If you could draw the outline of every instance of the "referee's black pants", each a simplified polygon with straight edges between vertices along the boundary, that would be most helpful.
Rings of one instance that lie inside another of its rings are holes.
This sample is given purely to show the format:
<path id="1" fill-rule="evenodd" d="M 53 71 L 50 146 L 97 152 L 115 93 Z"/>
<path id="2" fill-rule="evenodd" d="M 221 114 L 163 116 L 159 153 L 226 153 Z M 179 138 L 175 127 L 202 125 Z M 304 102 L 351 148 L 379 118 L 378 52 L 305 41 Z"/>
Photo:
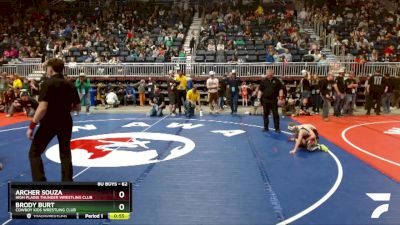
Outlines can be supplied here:
<path id="1" fill-rule="evenodd" d="M 55 122 L 51 123 L 47 122 L 40 125 L 33 139 L 29 153 L 29 156 L 33 181 L 46 181 L 46 178 L 43 165 L 43 162 L 41 158 L 42 153 L 44 152 L 47 146 L 54 136 L 57 136 L 59 144 L 59 149 L 61 165 L 61 173 L 62 181 L 73 181 L 72 177 L 73 173 L 71 151 L 70 147 L 70 143 L 72 131 L 72 119 L 67 119 L 63 121 L 60 118 L 60 122 L 56 123 Z"/>
<path id="2" fill-rule="evenodd" d="M 375 108 L 376 115 L 380 113 L 381 103 L 381 95 L 383 94 L 376 92 L 370 92 L 367 96 L 366 102 L 366 106 L 367 114 L 370 114 L 371 108 Z M 376 108 L 374 107 L 375 105 L 376 102 Z"/>
<path id="3" fill-rule="evenodd" d="M 185 106 L 184 105 L 186 101 L 186 90 L 178 90 L 177 93 L 177 105 L 179 112 L 180 114 L 181 112 L 181 106 Z"/>
<path id="4" fill-rule="evenodd" d="M 272 111 L 274 123 L 274 126 L 275 130 L 279 130 L 280 128 L 280 124 L 278 110 L 277 100 L 272 100 L 264 99 L 262 100 L 263 108 L 263 112 L 264 128 L 268 130 L 269 120 L 268 116 L 269 118 L 270 111 Z"/>

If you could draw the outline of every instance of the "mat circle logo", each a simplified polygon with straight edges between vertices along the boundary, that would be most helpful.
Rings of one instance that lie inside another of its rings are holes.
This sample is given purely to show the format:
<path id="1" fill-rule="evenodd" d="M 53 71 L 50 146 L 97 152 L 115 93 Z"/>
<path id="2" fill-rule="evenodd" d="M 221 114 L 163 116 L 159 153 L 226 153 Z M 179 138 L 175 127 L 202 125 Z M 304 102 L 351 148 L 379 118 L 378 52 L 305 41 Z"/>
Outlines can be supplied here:
<path id="1" fill-rule="evenodd" d="M 97 167 L 117 167 L 141 165 L 165 161 L 177 158 L 187 154 L 195 149 L 195 143 L 190 139 L 180 136 L 170 134 L 160 133 L 133 132 L 131 133 L 116 133 L 96 135 L 78 138 L 71 141 L 72 162 L 74 166 Z M 60 163 L 59 148 L 58 144 L 49 148 L 45 154 L 48 159 L 55 162 Z"/>

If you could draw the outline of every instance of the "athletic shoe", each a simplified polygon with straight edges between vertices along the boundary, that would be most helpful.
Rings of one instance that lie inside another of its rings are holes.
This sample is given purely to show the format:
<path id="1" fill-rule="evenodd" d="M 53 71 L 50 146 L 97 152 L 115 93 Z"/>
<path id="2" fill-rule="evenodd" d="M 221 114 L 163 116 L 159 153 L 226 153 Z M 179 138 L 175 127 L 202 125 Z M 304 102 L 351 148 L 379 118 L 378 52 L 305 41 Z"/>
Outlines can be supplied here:
<path id="1" fill-rule="evenodd" d="M 78 113 L 76 112 L 74 112 L 74 116 L 78 116 Z"/>
<path id="2" fill-rule="evenodd" d="M 265 132 L 269 132 L 269 128 L 263 128 L 263 130 L 261 131 Z"/>
<path id="3" fill-rule="evenodd" d="M 85 114 L 89 115 L 92 113 L 88 112 Z"/>
<path id="4" fill-rule="evenodd" d="M 281 133 L 281 130 L 280 129 L 276 129 L 275 132 L 279 134 Z"/>
<path id="5" fill-rule="evenodd" d="M 174 117 L 177 115 L 174 113 L 173 113 L 169 116 Z"/>
<path id="6" fill-rule="evenodd" d="M 322 144 L 319 145 L 321 151 L 328 152 L 329 150 L 329 149 L 326 145 Z"/>
<path id="7" fill-rule="evenodd" d="M 7 118 L 11 117 L 13 117 L 9 114 L 6 115 Z"/>
<path id="8" fill-rule="evenodd" d="M 329 118 L 325 118 L 323 119 L 325 122 L 329 122 L 330 121 Z"/>

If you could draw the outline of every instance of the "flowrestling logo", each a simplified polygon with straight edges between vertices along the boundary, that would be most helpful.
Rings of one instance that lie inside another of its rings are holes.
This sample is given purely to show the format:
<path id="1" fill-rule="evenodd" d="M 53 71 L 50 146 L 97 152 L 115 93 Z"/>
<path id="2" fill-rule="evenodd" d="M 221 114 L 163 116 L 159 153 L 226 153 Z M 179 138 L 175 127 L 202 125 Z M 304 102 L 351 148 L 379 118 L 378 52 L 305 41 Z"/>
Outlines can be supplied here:
<path id="1" fill-rule="evenodd" d="M 165 161 L 177 158 L 189 153 L 195 148 L 195 143 L 190 139 L 180 136 L 170 134 L 160 133 L 133 132 L 131 133 L 116 133 L 96 135 L 78 138 L 71 141 L 72 162 L 74 166 L 97 167 L 117 167 L 141 165 Z M 49 148 L 45 154 L 48 159 L 55 162 L 60 163 L 59 146 L 58 144 Z"/>

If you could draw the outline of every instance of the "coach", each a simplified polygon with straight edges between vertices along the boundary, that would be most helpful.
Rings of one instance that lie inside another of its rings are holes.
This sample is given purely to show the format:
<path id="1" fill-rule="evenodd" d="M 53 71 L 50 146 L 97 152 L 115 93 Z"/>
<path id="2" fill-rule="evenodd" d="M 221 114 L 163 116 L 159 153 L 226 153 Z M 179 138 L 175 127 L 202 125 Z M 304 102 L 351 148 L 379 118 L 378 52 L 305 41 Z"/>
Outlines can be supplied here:
<path id="1" fill-rule="evenodd" d="M 72 177 L 73 173 L 71 155 L 70 143 L 72 131 L 72 119 L 70 114 L 71 110 L 80 111 L 81 109 L 79 96 L 74 84 L 64 79 L 62 72 L 64 68 L 64 62 L 59 59 L 50 59 L 46 65 L 47 74 L 51 77 L 41 84 L 39 96 L 39 104 L 32 121 L 27 131 L 27 137 L 33 140 L 29 152 L 29 156 L 33 181 L 46 181 L 41 154 L 45 151 L 46 147 L 53 137 L 57 136 L 59 143 L 59 148 L 62 170 L 62 181 L 72 181 Z M 40 121 L 40 126 L 33 137 L 35 127 Z"/>
<path id="2" fill-rule="evenodd" d="M 269 131 L 268 125 L 269 123 L 269 119 L 268 117 L 271 110 L 272 110 L 274 122 L 275 132 L 280 133 L 279 119 L 278 108 L 278 96 L 280 101 L 283 101 L 284 97 L 283 92 L 283 84 L 278 78 L 274 77 L 274 72 L 271 70 L 267 70 L 266 74 L 266 78 L 261 81 L 258 94 L 258 99 L 263 99 L 261 100 L 263 108 L 264 131 Z"/>

